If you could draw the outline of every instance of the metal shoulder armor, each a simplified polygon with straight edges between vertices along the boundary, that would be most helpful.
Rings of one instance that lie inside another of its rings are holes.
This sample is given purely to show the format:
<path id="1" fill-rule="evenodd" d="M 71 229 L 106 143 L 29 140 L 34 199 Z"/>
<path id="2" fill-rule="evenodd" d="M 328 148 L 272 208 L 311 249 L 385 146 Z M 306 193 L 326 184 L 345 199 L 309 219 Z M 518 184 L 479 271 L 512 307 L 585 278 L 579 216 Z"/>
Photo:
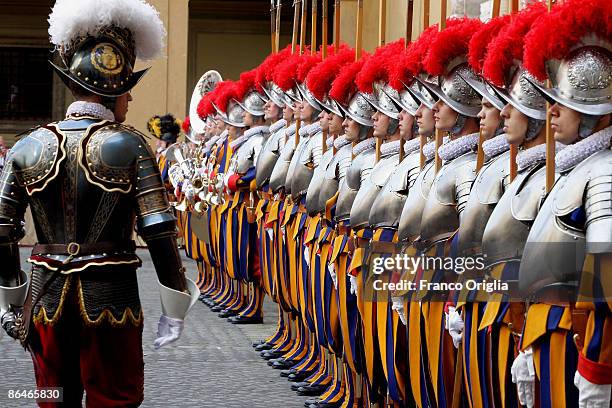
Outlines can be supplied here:
<path id="1" fill-rule="evenodd" d="M 369 224 L 375 228 L 381 227 L 394 228 L 398 227 L 400 216 L 409 191 L 409 183 L 414 183 L 416 176 L 420 170 L 419 165 L 419 153 L 409 155 L 403 159 L 390 176 L 373 203 L 369 216 Z"/>
<path id="2" fill-rule="evenodd" d="M 579 282 L 586 253 L 612 253 L 611 234 L 612 206 L 610 202 L 610 194 L 612 182 L 612 153 L 609 149 L 594 154 L 577 165 L 573 170 L 560 176 L 537 216 L 528 237 L 519 273 L 519 288 L 532 294 L 550 285 L 576 287 Z"/>
<path id="3" fill-rule="evenodd" d="M 357 194 L 361 186 L 362 181 L 368 177 L 375 162 L 375 153 L 374 149 L 370 149 L 355 157 L 346 172 L 346 176 L 339 186 L 339 193 L 338 200 L 336 204 L 336 220 L 343 221 L 349 219 L 352 207 Z"/>
<path id="4" fill-rule="evenodd" d="M 300 156 L 302 152 L 308 143 L 310 139 L 306 136 L 301 136 L 294 153 L 291 159 L 287 172 L 285 183 L 285 189 L 287 194 L 292 193 L 293 181 L 299 161 Z"/>
<path id="5" fill-rule="evenodd" d="M 540 193 L 545 182 L 545 170 L 542 164 L 518 173 L 514 181 L 510 183 L 489 217 L 482 236 L 482 253 L 486 255 L 487 266 L 491 266 L 504 261 L 521 259 L 530 227 L 540 206 L 543 197 Z M 513 212 L 513 203 L 524 189 L 538 194 L 527 194 L 521 197 L 522 204 L 532 209 L 530 216 L 517 219 Z"/>
<path id="6" fill-rule="evenodd" d="M 285 183 L 290 163 L 295 151 L 295 142 L 293 137 L 289 137 L 282 148 L 280 155 L 273 168 L 270 178 L 270 186 L 273 192 L 277 192 L 286 187 Z"/>
<path id="7" fill-rule="evenodd" d="M 266 141 L 260 153 L 260 155 L 256 165 L 256 179 L 257 187 L 260 189 L 269 182 L 272 172 L 281 152 L 282 146 L 281 141 L 284 145 L 284 128 L 271 135 Z"/>
<path id="8" fill-rule="evenodd" d="M 369 225 L 369 217 L 372 207 L 382 188 L 398 164 L 398 155 L 392 155 L 383 158 L 377 163 L 373 167 L 368 177 L 363 180 L 354 201 L 350 214 L 350 223 L 352 227 L 363 227 Z"/>
<path id="9" fill-rule="evenodd" d="M 507 151 L 495 157 L 485 164 L 477 175 L 467 201 L 461 220 L 458 237 L 458 246 L 459 254 L 477 253 L 481 251 L 482 237 L 488 220 L 493 210 L 503 194 L 509 181 L 509 152 Z"/>
<path id="10" fill-rule="evenodd" d="M 263 133 L 257 133 L 257 134 L 250 136 L 238 149 L 236 153 L 236 173 L 241 174 L 247 173 L 250 169 L 255 167 L 264 141 L 264 137 Z"/>
<path id="11" fill-rule="evenodd" d="M 594 154 L 579 164 L 565 177 L 558 179 L 559 189 L 553 200 L 553 211 L 558 220 L 560 225 L 566 224 L 564 219 L 572 213 L 583 206 L 586 218 L 584 225 L 587 253 L 608 253 L 612 251 L 612 151 L 604 150 Z"/>
<path id="12" fill-rule="evenodd" d="M 420 235 L 422 214 L 435 177 L 435 171 L 434 162 L 430 160 L 418 174 L 414 181 L 414 185 L 408 189 L 408 194 L 402 210 L 398 227 L 398 238 L 402 241 L 412 242 Z"/>
<path id="13" fill-rule="evenodd" d="M 28 203 L 28 198 L 26 187 L 17 177 L 17 167 L 15 163 L 15 156 L 19 156 L 26 157 L 32 145 L 25 137 L 16 143 L 7 155 L 5 164 L 0 179 L 0 253 L 6 252 L 2 250 L 4 245 L 11 244 L 16 244 L 25 234 L 23 222 L 24 216 Z M 17 262 L 19 259 L 18 253 L 16 254 Z M 8 272 L 18 272 L 16 270 Z"/>
<path id="14" fill-rule="evenodd" d="M 36 128 L 29 134 L 25 136 L 11 149 L 12 169 L 14 171 L 16 180 L 20 185 L 24 187 L 28 195 L 44 190 L 51 180 L 53 180 L 59 174 L 61 162 L 66 159 L 65 138 L 55 123 L 42 127 Z"/>
<path id="15" fill-rule="evenodd" d="M 314 169 L 319 165 L 322 147 L 322 142 L 321 133 L 317 133 L 317 134 L 308 138 L 303 147 L 297 160 L 294 172 L 291 180 L 292 184 L 291 190 L 294 201 L 298 200 L 307 192 L 310 183 L 313 178 Z"/>
<path id="16" fill-rule="evenodd" d="M 155 155 L 151 152 L 145 139 L 132 129 L 119 124 L 112 124 L 86 134 L 81 143 L 82 152 L 80 164 L 84 171 L 89 182 L 109 192 L 127 193 L 131 191 L 135 182 L 136 170 L 134 163 L 134 156 L 139 162 L 151 158 L 155 161 Z M 125 154 L 129 151 L 134 154 Z"/>
<path id="17" fill-rule="evenodd" d="M 461 215 L 465 207 L 475 176 L 476 154 L 469 152 L 443 165 L 435 179 L 424 209 L 421 222 L 421 240 L 427 245 L 449 238 L 459 226 Z"/>
<path id="18" fill-rule="evenodd" d="M 313 176 L 306 193 L 305 206 L 311 216 L 324 211 L 326 206 L 321 207 L 319 197 L 320 197 L 322 188 L 325 182 L 325 178 L 324 176 L 333 158 L 333 151 L 330 149 L 325 152 L 321 158 L 320 162 L 314 170 Z"/>

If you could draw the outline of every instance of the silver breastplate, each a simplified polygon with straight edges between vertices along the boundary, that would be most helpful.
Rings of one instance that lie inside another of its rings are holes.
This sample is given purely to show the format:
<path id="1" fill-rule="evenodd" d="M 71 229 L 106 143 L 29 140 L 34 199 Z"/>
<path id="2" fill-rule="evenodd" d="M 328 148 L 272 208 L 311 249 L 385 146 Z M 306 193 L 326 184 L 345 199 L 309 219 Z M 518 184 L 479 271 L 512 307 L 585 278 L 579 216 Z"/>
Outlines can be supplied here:
<path id="1" fill-rule="evenodd" d="M 398 165 L 398 155 L 396 154 L 381 159 L 372 169 L 370 175 L 363 180 L 354 201 L 350 214 L 350 223 L 353 228 L 364 227 L 369 225 L 369 216 L 373 205 L 382 188 Z"/>
<path id="2" fill-rule="evenodd" d="M 515 179 L 508 187 L 491 214 L 483 232 L 482 245 L 482 252 L 486 255 L 485 259 L 488 267 L 504 261 L 521 259 L 526 239 L 529 233 L 529 229 L 535 218 L 545 196 L 545 168 L 541 164 L 519 173 Z"/>
<path id="3" fill-rule="evenodd" d="M 413 186 L 409 188 L 407 197 L 402 210 L 398 227 L 398 238 L 402 241 L 406 241 L 411 242 L 419 236 L 422 214 L 429 194 L 435 177 L 435 170 L 434 161 L 430 161 L 417 175 Z"/>
<path id="4" fill-rule="evenodd" d="M 238 149 L 236 153 L 236 172 L 240 174 L 246 174 L 250 169 L 255 168 L 264 140 L 263 134 L 259 133 L 249 137 Z"/>
<path id="5" fill-rule="evenodd" d="M 285 190 L 287 194 L 292 193 L 292 189 L 295 172 L 301 153 L 309 140 L 309 138 L 302 136 L 299 141 L 292 157 L 289 164 L 285 181 Z"/>
<path id="6" fill-rule="evenodd" d="M 315 168 L 318 167 L 322 153 L 322 133 L 318 133 L 308 138 L 303 147 L 297 160 L 292 179 L 292 185 L 291 190 L 294 201 L 299 200 L 307 192 L 314 173 Z"/>
<path id="7" fill-rule="evenodd" d="M 322 188 L 324 184 L 326 171 L 333 158 L 333 150 L 331 149 L 324 153 L 318 165 L 314 170 L 313 177 L 308 187 L 306 194 L 305 206 L 311 216 L 322 212 L 325 210 L 325 206 L 321 207 L 319 197 L 320 197 Z"/>
<path id="8" fill-rule="evenodd" d="M 281 151 L 280 155 L 275 164 L 270 177 L 270 187 L 274 193 L 275 193 L 285 188 L 285 183 L 290 163 L 295 151 L 295 147 L 294 136 L 290 136 L 286 141 Z"/>
<path id="9" fill-rule="evenodd" d="M 519 273 L 519 288 L 528 293 L 534 293 L 548 285 L 577 286 L 580 279 L 586 253 L 612 253 L 612 151 L 604 150 L 594 154 L 577 165 L 573 170 L 560 176 L 543 205 L 534 222 L 526 242 Z"/>
<path id="10" fill-rule="evenodd" d="M 340 184 L 346 175 L 346 171 L 351 162 L 352 146 L 349 144 L 340 148 L 333 157 L 322 176 L 323 178 L 318 200 L 319 200 L 318 206 L 322 211 L 325 210 L 327 201 L 333 197 L 338 191 Z"/>
<path id="11" fill-rule="evenodd" d="M 460 215 L 465 207 L 475 176 L 476 154 L 469 152 L 443 165 L 435 179 L 423 211 L 421 222 L 421 241 L 427 246 L 450 237 L 459 227 Z"/>
<path id="12" fill-rule="evenodd" d="M 478 174 L 475 180 L 464 210 L 459 228 L 458 243 L 459 254 L 467 255 L 468 254 L 480 253 L 484 229 L 490 216 L 503 194 L 509 182 L 510 154 L 508 151 L 497 156 L 484 165 Z"/>
<path id="13" fill-rule="evenodd" d="M 338 200 L 336 206 L 336 220 L 339 221 L 349 220 L 351 211 L 354 201 L 363 181 L 368 177 L 374 165 L 375 159 L 375 149 L 369 149 L 356 157 L 351 163 L 347 170 L 345 179 L 340 182 Z"/>
<path id="14" fill-rule="evenodd" d="M 397 228 L 402 210 L 408 194 L 409 189 L 414 182 L 420 171 L 419 164 L 419 152 L 408 155 L 402 160 L 383 187 L 374 202 L 370 211 L 369 218 L 369 224 L 375 228 L 383 227 L 388 228 Z"/>
<path id="15" fill-rule="evenodd" d="M 262 148 L 256 167 L 256 178 L 257 188 L 260 189 L 268 183 L 269 183 L 272 172 L 281 152 L 284 142 L 284 129 L 281 129 L 269 137 Z"/>

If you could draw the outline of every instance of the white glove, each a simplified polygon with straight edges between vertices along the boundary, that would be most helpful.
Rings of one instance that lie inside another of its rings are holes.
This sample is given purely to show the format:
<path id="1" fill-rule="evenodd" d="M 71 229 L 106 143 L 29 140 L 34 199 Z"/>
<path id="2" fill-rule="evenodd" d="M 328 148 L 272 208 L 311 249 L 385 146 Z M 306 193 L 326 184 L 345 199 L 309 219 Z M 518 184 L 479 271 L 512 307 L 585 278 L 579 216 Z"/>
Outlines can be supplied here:
<path id="1" fill-rule="evenodd" d="M 308 246 L 305 246 L 303 251 L 304 257 L 305 260 L 307 265 L 310 266 L 310 254 Z"/>
<path id="2" fill-rule="evenodd" d="M 456 309 L 455 307 L 449 307 L 449 311 L 447 315 L 445 326 L 452 338 L 453 344 L 455 348 L 458 348 L 462 340 L 462 336 L 464 328 L 464 323 L 460 313 Z"/>
<path id="3" fill-rule="evenodd" d="M 273 229 L 271 228 L 265 228 L 266 231 L 268 235 L 270 240 L 272 241 L 273 239 Z"/>
<path id="4" fill-rule="evenodd" d="M 579 391 L 579 408 L 610 408 L 612 384 L 596 384 L 592 383 L 585 378 L 577 371 L 575 372 L 574 383 Z"/>
<path id="5" fill-rule="evenodd" d="M 350 293 L 356 296 L 358 295 L 358 288 L 357 277 L 350 275 Z"/>
<path id="6" fill-rule="evenodd" d="M 154 343 L 154 348 L 157 350 L 162 347 L 178 340 L 182 333 L 184 326 L 184 320 L 172 318 L 162 315 L 158 323 L 157 337 Z"/>
<path id="7" fill-rule="evenodd" d="M 232 171 L 228 171 L 228 172 L 224 174 L 223 179 L 223 185 L 229 189 L 229 179 L 233 174 L 233 172 Z"/>
<path id="8" fill-rule="evenodd" d="M 533 361 L 533 357 L 531 348 L 527 348 L 524 352 L 519 352 L 519 354 L 514 361 L 511 368 L 512 382 L 518 385 L 517 386 L 518 395 L 520 404 L 530 408 L 534 407 L 535 371 Z"/>
<path id="9" fill-rule="evenodd" d="M 338 288 L 338 284 L 337 275 L 335 271 L 335 266 L 333 263 L 329 263 L 331 264 L 328 264 L 328 271 L 333 282 L 334 288 L 336 289 Z"/>
<path id="10" fill-rule="evenodd" d="M 223 177 L 219 177 L 218 181 L 215 185 L 215 189 L 218 191 L 221 191 L 224 186 L 223 183 Z"/>
<path id="11" fill-rule="evenodd" d="M 403 298 L 404 297 L 392 297 L 392 310 L 396 311 L 399 316 L 400 319 L 405 326 L 407 326 L 407 321 L 405 313 Z"/>

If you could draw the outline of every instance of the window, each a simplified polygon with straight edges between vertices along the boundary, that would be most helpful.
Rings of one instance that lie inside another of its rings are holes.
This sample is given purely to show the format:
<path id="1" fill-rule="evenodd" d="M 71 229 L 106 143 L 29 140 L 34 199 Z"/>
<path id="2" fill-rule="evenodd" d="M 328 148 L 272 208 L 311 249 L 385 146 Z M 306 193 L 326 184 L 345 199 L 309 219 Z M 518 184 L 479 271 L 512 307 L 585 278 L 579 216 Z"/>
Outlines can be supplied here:
<path id="1" fill-rule="evenodd" d="M 52 70 L 48 62 L 51 55 L 47 48 L 14 47 L 0 47 L 0 120 L 17 121 L 47 121 L 51 119 L 52 113 L 53 83 Z"/>

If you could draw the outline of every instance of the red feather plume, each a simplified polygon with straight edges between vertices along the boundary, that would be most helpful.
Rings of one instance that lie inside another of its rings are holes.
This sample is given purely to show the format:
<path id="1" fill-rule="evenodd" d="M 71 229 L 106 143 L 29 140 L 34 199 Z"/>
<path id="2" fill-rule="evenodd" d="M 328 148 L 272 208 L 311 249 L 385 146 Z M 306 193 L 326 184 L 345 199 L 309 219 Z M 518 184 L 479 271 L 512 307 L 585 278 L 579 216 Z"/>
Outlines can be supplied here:
<path id="1" fill-rule="evenodd" d="M 462 18 L 460 19 L 450 19 L 445 29 L 437 34 L 430 43 L 428 52 L 423 63 L 424 68 L 430 75 L 442 75 L 446 74 L 446 65 L 453 59 L 460 56 L 467 56 L 469 42 L 473 34 L 481 28 L 483 24 L 479 19 Z"/>
<path id="2" fill-rule="evenodd" d="M 322 100 L 329 91 L 333 81 L 342 67 L 354 60 L 354 50 L 346 45 L 341 45 L 338 53 L 330 56 L 310 70 L 306 78 L 306 85 L 309 90 L 317 99 Z"/>
<path id="3" fill-rule="evenodd" d="M 219 89 L 215 96 L 214 103 L 222 112 L 227 112 L 227 107 L 229 103 L 232 99 L 236 99 L 237 95 L 237 87 L 235 81 L 222 81 L 217 86 Z"/>
<path id="4" fill-rule="evenodd" d="M 349 99 L 357 90 L 355 79 L 357 75 L 370 55 L 363 55 L 358 61 L 345 65 L 340 71 L 331 86 L 329 93 L 330 97 L 340 103 L 345 104 L 349 102 Z"/>
<path id="5" fill-rule="evenodd" d="M 373 89 L 372 85 L 378 81 L 388 82 L 389 75 L 386 62 L 394 56 L 404 51 L 404 39 L 401 39 L 378 48 L 366 62 L 356 77 L 356 85 L 361 92 L 368 93 L 372 93 Z"/>
<path id="6" fill-rule="evenodd" d="M 252 69 L 252 70 L 241 73 L 239 81 L 236 82 L 236 100 L 242 101 L 248 92 L 249 92 L 255 88 L 256 69 Z"/>
<path id="7" fill-rule="evenodd" d="M 529 31 L 535 21 L 543 16 L 547 11 L 546 6 L 542 3 L 534 3 L 529 6 L 514 16 L 511 21 L 499 34 L 491 43 L 483 65 L 483 75 L 493 84 L 503 87 L 516 60 L 521 61 L 523 56 L 524 45 L 524 37 Z"/>
<path id="8" fill-rule="evenodd" d="M 185 134 L 189 133 L 191 126 L 190 122 L 190 118 L 191 117 L 187 116 L 182 123 L 181 127 L 182 129 Z"/>
<path id="9" fill-rule="evenodd" d="M 273 75 L 274 71 L 278 64 L 286 58 L 291 54 L 291 46 L 289 45 L 275 54 L 270 54 L 260 65 L 257 70 L 256 78 L 255 80 L 257 84 L 263 84 L 266 82 L 273 80 Z"/>
<path id="10" fill-rule="evenodd" d="M 431 42 L 438 32 L 438 25 L 431 25 L 421 34 L 418 39 L 411 43 L 405 51 L 397 55 L 394 61 L 389 73 L 389 84 L 397 90 L 401 90 L 404 84 L 410 84 L 415 76 L 419 75 L 423 69 L 422 62 L 429 48 Z"/>
<path id="11" fill-rule="evenodd" d="M 475 73 L 481 73 L 483 69 L 483 64 L 490 45 L 492 41 L 499 33 L 511 20 L 512 16 L 509 14 L 494 18 L 482 26 L 472 37 L 469 43 L 468 56 L 468 62 Z"/>
<path id="12" fill-rule="evenodd" d="M 298 53 L 293 53 L 295 54 L 290 55 L 277 65 L 274 71 L 273 76 L 273 82 L 277 85 L 283 90 L 286 91 L 292 88 L 295 84 L 297 76 L 297 70 L 302 58 Z"/>
<path id="13" fill-rule="evenodd" d="M 525 68 L 540 81 L 547 78 L 545 62 L 551 59 L 563 59 L 573 47 L 580 43 L 582 38 L 591 34 L 609 42 L 612 37 L 612 0 L 565 0 L 564 2 L 553 7 L 550 13 L 537 21 L 525 38 L 525 46 L 523 58 Z"/>

